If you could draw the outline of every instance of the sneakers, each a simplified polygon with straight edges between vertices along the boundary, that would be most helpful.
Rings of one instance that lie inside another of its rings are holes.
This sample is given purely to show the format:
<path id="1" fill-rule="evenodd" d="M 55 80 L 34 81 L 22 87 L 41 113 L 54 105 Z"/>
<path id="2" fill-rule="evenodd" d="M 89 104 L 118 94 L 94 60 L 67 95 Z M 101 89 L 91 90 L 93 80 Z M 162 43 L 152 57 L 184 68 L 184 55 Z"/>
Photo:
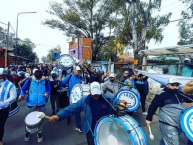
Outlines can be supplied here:
<path id="1" fill-rule="evenodd" d="M 38 138 L 38 142 L 42 142 L 43 141 L 43 137 L 41 133 L 40 132 L 37 136 Z"/>
<path id="2" fill-rule="evenodd" d="M 76 127 L 75 130 L 80 132 L 81 134 L 82 132 L 82 130 L 81 129 Z"/>
<path id="3" fill-rule="evenodd" d="M 147 112 L 142 112 L 143 115 L 148 115 Z"/>
<path id="4" fill-rule="evenodd" d="M 26 132 L 24 139 L 26 142 L 30 140 L 30 135 L 27 133 Z"/>

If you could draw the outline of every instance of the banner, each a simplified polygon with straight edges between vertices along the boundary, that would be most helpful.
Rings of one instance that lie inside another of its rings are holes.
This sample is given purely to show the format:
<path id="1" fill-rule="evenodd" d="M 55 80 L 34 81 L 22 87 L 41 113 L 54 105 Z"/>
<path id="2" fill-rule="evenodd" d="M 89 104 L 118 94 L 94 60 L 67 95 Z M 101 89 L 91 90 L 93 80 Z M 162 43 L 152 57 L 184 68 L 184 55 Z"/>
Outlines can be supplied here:
<path id="1" fill-rule="evenodd" d="M 137 70 L 138 75 L 139 74 L 141 73 L 156 81 L 157 82 L 158 82 L 163 85 L 166 86 L 167 84 L 168 79 L 172 77 L 178 78 L 180 82 L 182 85 L 181 84 L 180 88 L 182 87 L 188 82 L 192 80 L 193 80 L 193 77 L 188 77 L 180 76 L 172 75 L 160 74 L 152 72 L 148 72 L 139 70 Z"/>

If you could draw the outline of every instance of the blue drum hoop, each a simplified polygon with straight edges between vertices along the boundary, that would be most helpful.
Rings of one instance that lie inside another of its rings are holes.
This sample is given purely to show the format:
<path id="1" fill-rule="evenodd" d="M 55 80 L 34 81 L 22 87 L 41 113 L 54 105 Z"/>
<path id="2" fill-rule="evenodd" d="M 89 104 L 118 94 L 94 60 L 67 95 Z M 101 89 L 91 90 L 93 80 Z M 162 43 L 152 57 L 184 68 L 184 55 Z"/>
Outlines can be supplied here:
<path id="1" fill-rule="evenodd" d="M 75 61 L 72 56 L 71 56 L 67 54 L 63 54 L 63 56 L 62 54 L 59 60 L 58 59 L 58 64 L 62 70 L 67 70 L 71 68 L 75 63 Z M 61 61 L 63 57 L 68 57 L 74 62 L 72 64 L 68 65 L 61 64 L 63 63 Z"/>
<path id="2" fill-rule="evenodd" d="M 137 110 L 140 104 L 140 99 L 138 95 L 133 91 L 129 89 L 123 89 L 119 90 L 115 96 L 119 101 L 120 99 L 121 94 L 126 93 L 130 93 L 128 94 L 132 95 L 135 100 L 135 103 L 131 108 L 128 104 L 128 107 L 126 106 L 129 110 L 127 111 L 131 112 Z"/>
<path id="3" fill-rule="evenodd" d="M 145 133 L 142 128 L 136 120 L 128 115 L 124 115 L 126 116 L 122 116 L 118 118 L 113 116 L 106 116 L 100 119 L 97 123 L 95 127 L 94 134 L 94 139 L 95 145 L 100 145 L 97 140 L 97 135 L 98 129 L 97 131 L 99 123 L 102 124 L 103 124 L 107 122 L 111 122 L 111 120 L 114 120 L 121 125 L 118 127 L 121 127 L 123 129 L 124 133 L 130 137 L 130 141 L 132 142 L 132 145 L 148 145 L 147 139 Z M 140 130 L 140 132 L 137 132 L 138 131 L 134 130 L 135 133 L 138 138 L 140 137 L 140 133 L 141 132 L 142 133 L 141 136 L 144 138 L 140 138 L 137 143 L 136 141 L 132 135 L 131 133 L 133 130 L 134 129 L 136 129 L 138 127 L 139 131 Z M 124 122 L 128 123 L 132 129 L 132 130 L 129 129 L 129 128 Z M 131 123 L 127 118 L 128 116 L 132 121 Z"/>
<path id="4" fill-rule="evenodd" d="M 70 104 L 74 104 L 73 103 L 71 98 L 74 97 L 72 95 L 72 91 L 77 87 L 79 87 L 81 92 L 80 94 L 79 101 L 83 96 L 83 89 L 81 84 L 75 84 L 73 88 L 72 89 L 71 93 L 70 94 Z M 78 94 L 77 93 L 77 95 L 78 95 Z M 77 99 L 77 101 L 78 101 L 78 100 Z"/>
<path id="5" fill-rule="evenodd" d="M 183 131 L 188 138 L 189 139 L 193 142 L 193 110 L 193 106 L 192 106 L 188 108 L 184 110 L 184 111 L 180 118 L 180 124 Z M 192 126 L 190 126 L 190 122 L 192 125 Z"/>

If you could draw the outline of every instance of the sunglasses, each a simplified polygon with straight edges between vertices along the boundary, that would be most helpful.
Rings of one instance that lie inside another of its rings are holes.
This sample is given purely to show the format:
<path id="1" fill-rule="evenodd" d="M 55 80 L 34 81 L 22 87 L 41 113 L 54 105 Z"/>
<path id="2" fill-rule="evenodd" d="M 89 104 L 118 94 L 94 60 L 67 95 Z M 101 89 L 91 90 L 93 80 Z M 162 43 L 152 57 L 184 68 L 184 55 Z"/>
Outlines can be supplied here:
<path id="1" fill-rule="evenodd" d="M 169 84 L 172 86 L 177 86 L 178 88 L 179 84 Z"/>

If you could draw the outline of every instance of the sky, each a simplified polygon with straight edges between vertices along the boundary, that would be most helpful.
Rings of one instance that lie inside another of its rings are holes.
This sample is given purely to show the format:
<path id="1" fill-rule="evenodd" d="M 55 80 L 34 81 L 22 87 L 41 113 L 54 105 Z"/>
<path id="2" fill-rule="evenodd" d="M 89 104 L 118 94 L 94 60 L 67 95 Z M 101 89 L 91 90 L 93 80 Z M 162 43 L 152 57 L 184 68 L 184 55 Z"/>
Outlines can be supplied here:
<path id="1" fill-rule="evenodd" d="M 36 48 L 33 49 L 37 54 L 40 59 L 48 54 L 48 50 L 52 49 L 58 45 L 60 45 L 62 49 L 62 54 L 68 53 L 68 42 L 71 40 L 63 34 L 63 32 L 56 29 L 52 29 L 44 25 L 41 23 L 47 19 L 58 18 L 50 14 L 45 11 L 49 9 L 49 0 L 1 0 L 0 11 L 0 22 L 6 23 L 10 22 L 12 28 L 16 31 L 17 14 L 21 12 L 38 12 L 33 14 L 20 14 L 18 17 L 18 37 L 21 39 L 29 38 L 32 42 L 36 44 Z M 165 29 L 163 33 L 164 37 L 163 41 L 159 44 L 155 44 L 152 40 L 148 45 L 149 49 L 160 48 L 165 47 L 176 46 L 179 39 L 178 25 L 177 27 L 178 22 L 174 22 L 169 24 Z M 162 14 L 166 14 L 171 11 L 173 14 L 170 20 L 175 20 L 181 18 L 180 14 L 181 10 L 185 9 L 184 5 L 178 0 L 162 0 L 163 2 L 162 7 L 160 12 L 154 12 L 153 15 Z M 0 26 L 7 29 L 7 26 L 0 23 Z M 63 0 L 54 0 L 60 3 L 63 3 Z"/>

